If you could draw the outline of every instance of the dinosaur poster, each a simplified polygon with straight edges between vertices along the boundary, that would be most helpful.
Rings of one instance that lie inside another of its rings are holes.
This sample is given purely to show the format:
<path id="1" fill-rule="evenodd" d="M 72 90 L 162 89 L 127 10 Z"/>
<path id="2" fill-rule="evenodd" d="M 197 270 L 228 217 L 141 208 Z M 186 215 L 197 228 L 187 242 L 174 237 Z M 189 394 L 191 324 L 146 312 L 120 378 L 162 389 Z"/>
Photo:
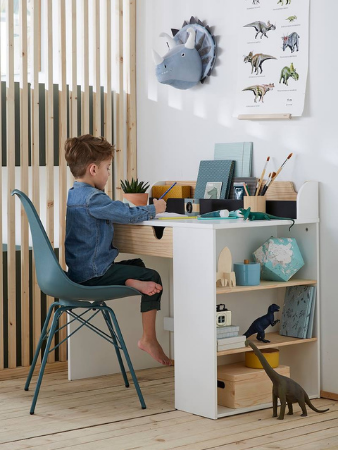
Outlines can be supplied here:
<path id="1" fill-rule="evenodd" d="M 238 72 L 235 117 L 241 114 L 249 115 L 262 114 L 282 114 L 289 113 L 295 116 L 302 116 L 304 105 L 308 67 L 309 17 L 309 0 L 237 0 L 238 10 L 237 18 L 238 24 L 238 35 L 237 68 Z"/>

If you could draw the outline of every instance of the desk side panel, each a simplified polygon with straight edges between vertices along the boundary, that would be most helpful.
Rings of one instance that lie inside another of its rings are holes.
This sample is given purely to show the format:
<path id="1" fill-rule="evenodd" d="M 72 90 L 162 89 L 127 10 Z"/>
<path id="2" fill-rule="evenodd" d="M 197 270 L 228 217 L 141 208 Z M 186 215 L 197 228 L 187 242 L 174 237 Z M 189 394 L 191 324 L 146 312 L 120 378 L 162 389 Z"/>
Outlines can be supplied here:
<path id="1" fill-rule="evenodd" d="M 216 295 L 215 276 L 216 272 L 215 255 L 215 233 L 214 229 L 182 228 L 173 228 L 173 266 L 175 325 L 174 341 L 175 351 L 175 405 L 177 409 L 211 418 L 217 418 L 217 399 L 216 370 L 217 366 L 215 312 L 216 302 Z"/>

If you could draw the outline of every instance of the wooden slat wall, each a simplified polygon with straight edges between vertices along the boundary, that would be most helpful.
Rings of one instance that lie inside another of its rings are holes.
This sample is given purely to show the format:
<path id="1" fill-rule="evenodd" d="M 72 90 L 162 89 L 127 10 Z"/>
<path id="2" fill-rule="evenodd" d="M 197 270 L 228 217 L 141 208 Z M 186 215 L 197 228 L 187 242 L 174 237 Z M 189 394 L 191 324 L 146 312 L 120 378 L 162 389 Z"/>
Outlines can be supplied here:
<path id="1" fill-rule="evenodd" d="M 122 191 L 120 185 L 120 180 L 125 178 L 124 173 L 124 131 L 125 129 L 123 108 L 123 71 L 124 67 L 123 60 L 123 0 L 116 0 L 115 4 L 116 18 L 115 25 L 116 23 L 116 36 L 118 37 L 116 41 L 116 55 L 117 77 L 116 83 L 115 106 L 116 111 L 115 132 L 115 162 L 116 172 L 115 195 L 116 200 L 122 200 Z"/>
<path id="2" fill-rule="evenodd" d="M 0 333 L 0 370 L 4 369 L 4 333 L 2 330 Z M 3 292 L 3 252 L 1 252 L 0 261 L 0 292 L 4 293 Z M 2 223 L 3 219 L 2 208 L 0 206 L 0 240 L 1 248 L 3 248 L 3 228 Z M 0 297 L 0 316 L 3 325 L 4 309 L 4 297 L 2 294 Z M 2 111 L 3 105 L 1 91 L 1 83 L 0 86 L 0 124 L 2 124 Z M 2 169 L 0 172 L 0 197 L 1 205 L 2 207 L 2 200 L 3 196 L 2 191 Z M 2 128 L 0 125 L 0 143 L 2 143 Z M 0 48 L 0 75 L 2 70 L 1 63 L 1 45 Z"/>
<path id="3" fill-rule="evenodd" d="M 7 163 L 8 167 L 7 202 L 8 206 L 7 221 L 7 256 L 8 292 L 8 367 L 13 369 L 16 365 L 17 359 L 16 330 L 16 267 L 15 236 L 15 205 L 11 197 L 11 192 L 15 187 L 15 154 L 14 150 L 15 140 L 15 114 L 14 91 L 14 27 L 13 4 L 12 0 L 7 0 L 6 7 L 8 17 L 7 36 L 7 72 L 8 76 L 6 80 L 6 102 L 7 128 L 6 132 L 7 138 Z"/>
<path id="4" fill-rule="evenodd" d="M 39 0 L 31 0 L 31 62 L 31 142 L 32 174 L 33 183 L 32 184 L 32 201 L 36 208 L 38 215 L 40 210 L 40 166 L 39 159 L 40 155 L 39 140 L 39 90 L 39 75 L 40 55 L 38 51 L 40 39 L 39 38 L 39 31 L 40 5 Z M 41 293 L 38 285 L 34 267 L 33 268 L 33 346 L 35 349 L 38 343 L 41 331 Z M 37 363 L 42 359 L 40 354 Z"/>
<path id="5" fill-rule="evenodd" d="M 106 0 L 106 8 L 104 14 L 105 19 L 106 17 L 106 50 L 105 54 L 106 66 L 105 80 L 104 93 L 104 135 L 109 142 L 112 142 L 113 137 L 112 128 L 112 94 L 111 96 L 112 88 L 112 72 L 111 67 L 112 63 L 111 50 L 112 52 L 111 37 L 112 36 L 111 29 L 111 16 L 112 12 L 111 7 L 111 0 Z M 113 196 L 112 183 L 108 182 L 106 188 L 106 193 L 111 197 Z"/>
<path id="6" fill-rule="evenodd" d="M 59 51 L 59 66 L 60 70 L 59 79 L 59 244 L 59 260 L 62 268 L 66 269 L 64 248 L 65 232 L 66 203 L 67 199 L 67 168 L 63 150 L 64 143 L 67 138 L 67 95 L 66 72 L 66 25 L 65 0 L 59 0 L 59 36 L 60 40 Z M 59 360 L 64 362 L 67 358 L 67 351 L 66 342 L 60 346 L 59 355 Z M 66 328 L 63 328 L 60 333 L 60 340 L 63 340 L 66 336 Z M 60 326 L 64 326 L 66 322 L 66 316 L 63 314 L 60 319 Z"/>
<path id="7" fill-rule="evenodd" d="M 45 71 L 46 75 L 45 82 L 45 113 L 46 135 L 46 180 L 47 184 L 46 211 L 46 228 L 47 234 L 51 242 L 53 249 L 54 247 L 54 216 L 55 212 L 54 199 L 54 137 L 53 84 L 53 18 L 52 3 L 47 1 L 46 8 L 46 17 L 45 17 L 47 41 L 45 55 Z M 47 295 L 47 310 L 50 307 L 54 300 L 55 299 Z M 55 362 L 55 353 L 53 352 L 48 355 L 48 362 Z M 52 347 L 56 344 L 53 338 Z"/>
<path id="8" fill-rule="evenodd" d="M 28 162 L 29 144 L 28 129 L 29 125 L 28 112 L 28 62 L 27 57 L 28 51 L 27 40 L 27 0 L 21 0 L 20 5 L 20 50 L 21 55 L 20 84 L 20 160 L 21 172 L 20 176 L 21 182 L 21 190 L 28 193 Z M 30 346 L 29 323 L 30 312 L 29 303 L 29 272 L 26 267 L 29 267 L 29 239 L 28 220 L 24 212 L 21 216 L 21 267 L 20 271 L 21 277 L 21 366 L 30 366 Z"/>
<path id="9" fill-rule="evenodd" d="M 83 134 L 88 134 L 89 132 L 89 76 L 89 59 L 88 50 L 89 46 L 88 31 L 88 0 L 83 0 L 83 74 L 82 97 L 82 125 L 81 129 Z"/>
<path id="10" fill-rule="evenodd" d="M 94 5 L 93 18 L 92 16 L 93 24 L 93 63 L 94 67 L 93 96 L 93 136 L 101 136 L 101 94 L 100 71 L 100 0 L 93 0 Z"/>
<path id="11" fill-rule="evenodd" d="M 14 23 L 13 0 L 6 0 L 6 18 L 8 22 L 6 40 L 8 58 L 6 64 L 6 99 L 0 96 L 0 125 L 2 114 L 6 115 L 6 167 L 2 168 L 0 174 L 0 198 L 3 202 L 2 183 L 3 171 L 7 171 L 7 214 L 5 219 L 0 206 L 0 241 L 2 245 L 3 227 L 7 227 L 7 267 L 3 268 L 3 253 L 0 260 L 0 290 L 4 291 L 3 269 L 7 272 L 7 298 L 0 297 L 0 317 L 4 316 L 7 307 L 7 331 L 0 333 L 0 370 L 14 369 L 18 366 L 29 366 L 31 362 L 31 349 L 35 347 L 40 336 L 42 316 L 54 299 L 47 297 L 47 304 L 43 305 L 35 274 L 34 259 L 30 268 L 29 229 L 25 213 L 21 210 L 20 238 L 21 242 L 21 259 L 17 261 L 15 234 L 15 200 L 10 194 L 12 190 L 18 187 L 30 196 L 38 212 L 45 211 L 44 224 L 53 248 L 55 240 L 59 241 L 59 257 L 61 266 L 65 268 L 64 248 L 66 203 L 69 173 L 64 157 L 64 141 L 70 136 L 77 136 L 79 128 L 82 134 L 92 131 L 95 136 L 103 134 L 110 142 L 115 141 L 117 153 L 115 161 L 117 185 L 124 176 L 126 163 L 128 177 L 136 176 L 136 103 L 135 62 L 135 17 L 136 1 L 110 0 L 57 1 L 41 0 L 20 0 L 19 5 L 20 113 L 16 117 L 15 102 L 14 45 Z M 59 67 L 58 130 L 55 129 L 55 95 L 54 91 L 56 62 Z M 79 82 L 77 57 L 81 44 L 76 41 L 79 28 L 83 28 L 83 64 L 79 73 L 83 81 Z M 113 77 L 117 73 L 115 102 L 115 129 L 113 134 L 112 115 Z M 67 361 L 67 346 L 62 344 L 57 355 L 58 361 Z M 124 25 L 130 38 L 127 43 L 128 48 L 124 58 L 123 33 Z M 39 90 L 39 70 L 44 74 L 44 91 Z M 81 82 L 81 113 L 78 113 L 78 87 Z M 93 65 L 93 97 L 91 102 L 90 71 Z M 15 143 L 20 142 L 19 160 L 15 161 Z M 53 54 L 57 31 L 59 36 L 58 54 Z M 55 153 L 59 150 L 59 169 L 54 168 Z M 105 73 L 101 74 L 101 61 L 102 57 L 106 65 Z M 57 171 L 59 180 L 58 193 L 54 188 Z M 16 135 L 15 120 L 19 120 L 20 133 Z M 111 184 L 107 189 L 108 195 L 113 195 L 114 190 Z M 54 222 L 58 212 L 58 230 L 54 230 Z M 64 339 L 66 332 L 66 328 L 60 333 L 59 340 Z M 51 353 L 47 361 L 55 362 L 55 355 Z M 90 39 L 93 44 L 91 56 L 88 51 Z M 45 169 L 40 166 L 43 157 L 47 163 Z M 46 183 L 41 181 L 41 176 L 45 170 Z M 17 266 L 19 270 L 20 281 L 16 279 Z M 59 200 L 58 209 L 54 202 L 58 196 Z M 66 14 L 66 7 L 70 8 L 71 14 Z M 67 67 L 71 75 L 67 80 Z M 103 83 L 104 96 L 100 95 Z M 128 83 L 124 87 L 124 75 Z M 54 145 L 58 138 L 59 148 Z M 116 197 L 121 198 L 119 189 Z M 71 44 L 71 52 L 66 51 Z M 0 144 L 2 131 L 0 126 Z"/>
<path id="12" fill-rule="evenodd" d="M 128 17 L 127 23 L 128 29 L 126 34 L 128 37 L 127 50 L 128 48 L 127 57 L 127 85 L 126 90 L 127 112 L 127 177 L 130 181 L 132 177 L 136 178 L 137 172 L 136 135 L 137 130 L 136 127 L 136 0 L 131 0 L 128 2 L 127 19 Z"/>

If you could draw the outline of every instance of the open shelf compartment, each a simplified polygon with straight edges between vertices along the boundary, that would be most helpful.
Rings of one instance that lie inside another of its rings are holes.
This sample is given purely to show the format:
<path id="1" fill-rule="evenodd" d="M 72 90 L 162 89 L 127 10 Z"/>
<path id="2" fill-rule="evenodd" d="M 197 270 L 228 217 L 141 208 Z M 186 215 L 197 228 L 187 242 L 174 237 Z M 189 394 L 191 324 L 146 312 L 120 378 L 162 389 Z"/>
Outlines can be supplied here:
<path id="1" fill-rule="evenodd" d="M 271 333 L 267 333 L 265 338 L 271 342 L 267 343 L 259 342 L 256 340 L 254 341 L 257 347 L 260 349 L 280 347 L 294 345 L 304 344 L 317 341 L 317 338 L 315 337 L 307 339 L 295 338 L 286 336 L 282 336 L 278 333 L 275 332 Z M 217 356 L 223 356 L 251 351 L 252 351 L 251 347 L 243 347 L 241 348 L 237 348 L 229 350 L 217 352 Z"/>

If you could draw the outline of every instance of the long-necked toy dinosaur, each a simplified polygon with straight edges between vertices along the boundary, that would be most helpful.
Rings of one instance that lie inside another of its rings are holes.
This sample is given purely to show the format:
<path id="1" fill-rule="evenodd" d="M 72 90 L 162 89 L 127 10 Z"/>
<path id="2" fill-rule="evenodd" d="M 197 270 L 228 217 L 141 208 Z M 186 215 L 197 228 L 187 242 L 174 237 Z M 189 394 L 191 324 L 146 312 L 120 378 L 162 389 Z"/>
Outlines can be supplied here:
<path id="1" fill-rule="evenodd" d="M 295 220 L 291 218 L 279 217 L 265 213 L 261 212 L 251 212 L 251 208 L 250 207 L 246 209 L 240 208 L 239 210 L 245 220 L 251 220 L 249 221 L 258 220 L 285 220 L 292 221 L 292 225 L 289 227 L 289 231 L 294 224 Z"/>
<path id="2" fill-rule="evenodd" d="M 319 410 L 313 406 L 305 390 L 297 383 L 293 380 L 277 373 L 269 364 L 260 351 L 252 341 L 246 340 L 245 342 L 246 346 L 250 346 L 260 361 L 266 373 L 273 383 L 272 397 L 273 403 L 273 417 L 277 417 L 277 400 L 279 397 L 281 404 L 280 413 L 278 417 L 279 420 L 283 420 L 285 415 L 286 403 L 288 406 L 288 415 L 293 415 L 293 403 L 298 403 L 302 411 L 302 416 L 307 416 L 307 412 L 306 405 L 316 412 L 321 413 L 327 412 L 330 409 Z"/>

